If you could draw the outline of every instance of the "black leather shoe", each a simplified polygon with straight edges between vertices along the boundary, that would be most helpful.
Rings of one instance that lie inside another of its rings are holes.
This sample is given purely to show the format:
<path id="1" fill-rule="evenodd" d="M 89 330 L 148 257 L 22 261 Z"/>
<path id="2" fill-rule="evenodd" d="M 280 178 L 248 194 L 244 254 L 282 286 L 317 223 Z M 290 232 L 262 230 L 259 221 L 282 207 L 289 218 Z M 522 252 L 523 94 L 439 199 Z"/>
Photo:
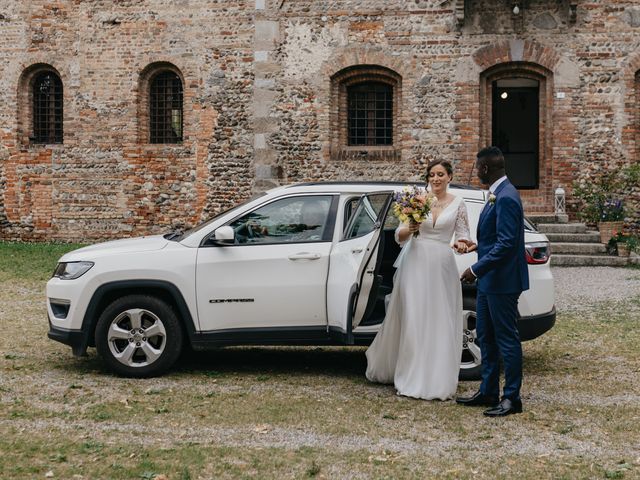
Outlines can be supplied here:
<path id="1" fill-rule="evenodd" d="M 512 400 L 505 398 L 499 403 L 496 407 L 488 409 L 483 412 L 484 415 L 490 417 L 503 417 L 511 414 L 522 413 L 522 404 L 521 400 Z"/>
<path id="2" fill-rule="evenodd" d="M 467 406 L 483 406 L 494 407 L 499 404 L 499 399 L 496 397 L 490 397 L 485 395 L 478 391 L 473 396 L 469 397 L 458 397 L 455 401 L 459 404 Z"/>

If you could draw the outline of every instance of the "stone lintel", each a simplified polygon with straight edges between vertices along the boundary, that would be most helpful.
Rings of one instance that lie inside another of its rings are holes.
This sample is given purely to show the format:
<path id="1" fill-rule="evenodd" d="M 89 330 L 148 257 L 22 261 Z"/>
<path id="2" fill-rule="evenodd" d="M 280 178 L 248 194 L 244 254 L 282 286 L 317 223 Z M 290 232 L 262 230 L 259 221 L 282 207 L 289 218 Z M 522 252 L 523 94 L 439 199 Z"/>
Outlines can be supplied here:
<path id="1" fill-rule="evenodd" d="M 556 87 L 580 87 L 580 70 L 577 64 L 566 58 L 562 57 L 556 66 L 554 74 L 555 74 L 554 82 Z"/>
<path id="2" fill-rule="evenodd" d="M 468 57 L 459 59 L 456 65 L 456 72 L 455 76 L 456 82 L 467 84 L 477 84 L 479 81 L 479 76 L 481 72 L 481 69 L 477 63 L 473 61 L 472 57 Z"/>
<path id="3" fill-rule="evenodd" d="M 511 61 L 522 61 L 524 57 L 524 44 L 525 46 L 524 40 L 520 39 L 514 39 L 509 41 Z"/>

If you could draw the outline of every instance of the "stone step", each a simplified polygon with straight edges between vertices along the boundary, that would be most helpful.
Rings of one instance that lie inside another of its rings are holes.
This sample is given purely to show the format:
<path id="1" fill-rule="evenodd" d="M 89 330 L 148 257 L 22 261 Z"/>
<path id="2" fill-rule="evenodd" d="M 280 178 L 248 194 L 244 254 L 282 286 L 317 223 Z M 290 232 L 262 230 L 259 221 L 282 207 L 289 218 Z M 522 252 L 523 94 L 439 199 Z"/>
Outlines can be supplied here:
<path id="1" fill-rule="evenodd" d="M 600 236 L 599 232 L 591 232 L 587 231 L 586 233 L 549 233 L 545 234 L 550 242 L 577 243 L 600 243 Z"/>
<path id="2" fill-rule="evenodd" d="M 542 233 L 585 233 L 587 230 L 586 224 L 581 223 L 553 224 L 541 223 L 536 226 L 538 231 Z"/>
<path id="3" fill-rule="evenodd" d="M 606 254 L 606 245 L 599 243 L 587 243 L 565 242 L 554 242 L 551 247 L 552 255 L 558 254 L 591 255 L 602 255 Z"/>
<path id="4" fill-rule="evenodd" d="M 552 253 L 551 262 L 551 266 L 604 266 L 621 267 L 632 263 L 629 257 L 608 256 L 602 255 L 578 255 L 556 254 Z"/>
<path id="5" fill-rule="evenodd" d="M 564 219 L 564 215 L 562 218 L 558 218 L 558 216 L 553 213 L 543 213 L 541 214 L 525 214 L 528 220 L 536 224 L 547 223 L 545 224 L 552 223 L 558 223 L 559 221 Z"/>

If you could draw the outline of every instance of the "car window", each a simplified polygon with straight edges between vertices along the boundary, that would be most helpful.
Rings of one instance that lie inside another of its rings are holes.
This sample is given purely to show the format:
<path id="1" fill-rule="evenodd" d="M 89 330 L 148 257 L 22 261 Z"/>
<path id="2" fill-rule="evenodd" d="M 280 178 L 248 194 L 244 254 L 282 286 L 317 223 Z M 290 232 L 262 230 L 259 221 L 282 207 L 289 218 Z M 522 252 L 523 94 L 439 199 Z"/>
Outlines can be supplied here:
<path id="1" fill-rule="evenodd" d="M 265 193 L 261 193 L 251 197 L 247 200 L 233 206 L 215 215 L 204 222 L 188 230 L 187 230 L 178 237 L 172 239 L 178 241 L 187 237 L 207 227 L 216 220 L 222 216 L 232 212 L 233 211 L 239 209 L 248 203 L 260 197 L 265 195 Z"/>
<path id="2" fill-rule="evenodd" d="M 393 214 L 391 209 L 390 208 L 385 219 L 384 226 L 384 230 L 395 230 L 400 224 L 400 222 L 398 218 L 394 215 Z"/>
<path id="3" fill-rule="evenodd" d="M 346 229 L 348 228 L 350 220 L 354 213 L 359 202 L 361 197 L 354 197 L 347 200 L 345 204 L 344 211 L 344 221 L 343 225 L 344 233 L 346 233 Z"/>
<path id="4" fill-rule="evenodd" d="M 333 225 L 329 218 L 332 196 L 297 196 L 277 200 L 259 208 L 233 221 L 230 225 L 235 230 L 236 244 L 274 244 L 331 241 Z"/>
<path id="5" fill-rule="evenodd" d="M 347 226 L 344 237 L 346 239 L 350 239 L 368 234 L 376 228 L 376 222 L 382 210 L 386 204 L 389 194 L 382 193 L 364 196 L 360 199 L 350 222 Z"/>

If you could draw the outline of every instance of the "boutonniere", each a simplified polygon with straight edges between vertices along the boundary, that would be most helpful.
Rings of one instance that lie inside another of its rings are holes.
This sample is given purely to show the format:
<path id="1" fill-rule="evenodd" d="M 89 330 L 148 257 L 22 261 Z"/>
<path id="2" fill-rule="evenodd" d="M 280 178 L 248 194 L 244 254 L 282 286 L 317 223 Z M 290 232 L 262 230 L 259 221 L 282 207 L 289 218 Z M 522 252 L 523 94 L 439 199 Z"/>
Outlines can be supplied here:
<path id="1" fill-rule="evenodd" d="M 491 193 L 488 200 L 491 206 L 495 204 L 496 198 L 495 194 Z"/>

